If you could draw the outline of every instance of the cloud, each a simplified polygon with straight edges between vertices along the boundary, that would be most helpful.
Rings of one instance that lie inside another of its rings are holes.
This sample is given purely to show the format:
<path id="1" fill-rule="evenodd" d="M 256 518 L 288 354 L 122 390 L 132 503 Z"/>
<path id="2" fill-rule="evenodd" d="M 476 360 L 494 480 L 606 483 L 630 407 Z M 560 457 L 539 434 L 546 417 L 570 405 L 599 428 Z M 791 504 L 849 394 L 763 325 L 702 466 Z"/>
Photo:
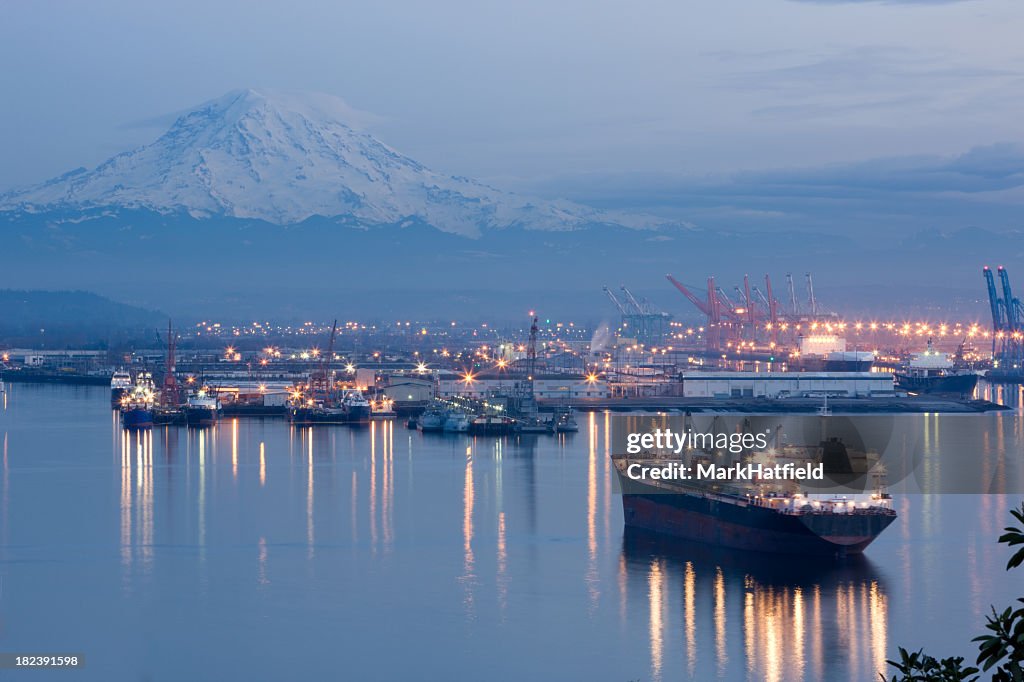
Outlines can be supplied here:
<path id="1" fill-rule="evenodd" d="M 1024 203 L 1024 146 L 1011 142 L 976 147 L 956 156 L 914 156 L 879 158 L 850 163 L 741 172 L 703 178 L 659 173 L 590 174 L 553 180 L 546 191 L 602 207 L 660 212 L 667 217 L 684 217 L 702 228 L 721 230 L 802 230 L 819 233 L 855 235 L 866 240 L 908 236 L 926 229 L 959 229 L 972 226 L 996 232 L 1024 228 L 1021 208 Z"/>

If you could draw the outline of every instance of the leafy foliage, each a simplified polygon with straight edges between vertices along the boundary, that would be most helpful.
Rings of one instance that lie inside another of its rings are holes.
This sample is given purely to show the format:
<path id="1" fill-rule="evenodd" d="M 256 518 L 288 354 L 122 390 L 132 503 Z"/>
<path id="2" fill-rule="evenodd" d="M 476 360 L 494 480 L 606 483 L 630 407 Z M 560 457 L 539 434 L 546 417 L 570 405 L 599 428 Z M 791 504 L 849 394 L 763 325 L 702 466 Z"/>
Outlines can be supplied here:
<path id="1" fill-rule="evenodd" d="M 887 663 L 899 672 L 890 679 L 881 674 L 883 682 L 971 682 L 978 679 L 977 674 L 979 669 L 972 667 L 963 667 L 964 657 L 949 657 L 940 661 L 929 655 L 924 654 L 922 650 L 911 653 L 900 646 L 900 661 L 887 660 Z"/>
<path id="2" fill-rule="evenodd" d="M 1024 605 L 1015 608 L 1011 606 L 998 613 L 994 607 L 986 623 L 987 634 L 981 635 L 971 640 L 978 643 L 979 653 L 976 661 L 981 668 L 963 666 L 963 657 L 950 657 L 939 660 L 920 651 L 911 653 L 900 647 L 900 661 L 886 661 L 898 672 L 890 678 L 886 678 L 884 673 L 879 673 L 883 682 L 972 682 L 979 679 L 978 672 L 989 673 L 993 682 L 1024 682 Z M 1011 510 L 1012 515 L 1021 526 L 1007 526 L 999 539 L 1000 543 L 1019 548 L 1008 561 L 1006 570 L 1014 569 L 1024 563 L 1024 502 L 1020 508 Z M 1017 602 L 1024 604 L 1024 597 Z"/>

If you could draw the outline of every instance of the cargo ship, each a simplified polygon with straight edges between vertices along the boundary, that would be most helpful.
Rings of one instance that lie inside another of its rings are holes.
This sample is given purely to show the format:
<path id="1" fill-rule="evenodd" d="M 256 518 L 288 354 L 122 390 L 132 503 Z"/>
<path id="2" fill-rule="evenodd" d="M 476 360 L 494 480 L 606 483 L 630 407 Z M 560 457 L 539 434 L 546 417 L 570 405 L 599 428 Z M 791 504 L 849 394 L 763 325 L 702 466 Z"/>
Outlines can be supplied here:
<path id="1" fill-rule="evenodd" d="M 939 393 L 965 395 L 973 393 L 979 379 L 978 373 L 974 370 L 957 368 L 955 363 L 948 353 L 934 350 L 933 341 L 929 339 L 927 349 L 922 353 L 915 354 L 904 369 L 895 373 L 896 384 L 901 389 L 914 393 Z"/>
<path id="2" fill-rule="evenodd" d="M 131 374 L 127 371 L 123 369 L 118 369 L 112 375 L 110 384 L 111 390 L 111 405 L 115 407 L 120 405 L 121 399 L 131 391 L 133 384 Z"/>
<path id="3" fill-rule="evenodd" d="M 668 461 L 661 458 L 643 458 L 612 455 L 622 494 L 625 527 L 734 549 L 811 556 L 843 557 L 860 553 L 897 518 L 890 499 L 877 475 L 874 492 L 849 494 L 809 493 L 788 481 L 751 480 L 747 485 L 708 480 L 661 480 L 649 475 L 652 469 L 663 469 Z M 839 470 L 850 476 L 858 467 L 850 467 L 851 460 L 840 440 L 822 442 L 818 460 L 827 468 L 840 461 Z M 760 457 L 768 465 L 782 463 L 773 456 L 762 453 L 747 463 L 753 463 Z"/>

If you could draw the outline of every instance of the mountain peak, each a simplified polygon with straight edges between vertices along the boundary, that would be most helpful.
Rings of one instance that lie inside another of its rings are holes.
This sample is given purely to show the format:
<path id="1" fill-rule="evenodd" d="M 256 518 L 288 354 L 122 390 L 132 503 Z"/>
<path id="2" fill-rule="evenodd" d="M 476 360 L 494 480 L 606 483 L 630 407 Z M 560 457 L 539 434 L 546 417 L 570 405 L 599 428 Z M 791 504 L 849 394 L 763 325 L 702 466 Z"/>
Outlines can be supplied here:
<path id="1" fill-rule="evenodd" d="M 532 201 L 464 178 L 441 174 L 403 155 L 361 130 L 373 117 L 349 106 L 340 98 L 325 94 L 246 89 L 229 92 L 183 113 L 155 142 L 115 156 L 91 170 L 68 173 L 31 188 L 0 197 L 0 210 L 42 211 L 144 209 L 165 213 L 184 212 L 198 218 L 221 216 L 255 219 L 278 224 L 295 224 L 314 216 L 334 218 L 343 223 L 364 226 L 423 223 L 444 231 L 475 237 L 488 230 L 514 227 L 554 230 L 576 229 L 594 224 L 612 224 L 641 228 L 657 226 L 657 220 L 634 216 L 617 216 L 567 202 Z"/>
<path id="2" fill-rule="evenodd" d="M 176 123 L 191 116 L 211 115 L 226 121 L 239 121 L 248 116 L 275 113 L 279 116 L 298 116 L 313 121 L 332 121 L 357 130 L 365 127 L 376 120 L 374 115 L 354 109 L 342 98 L 325 93 L 246 88 L 231 91 L 219 97 L 203 103 L 181 116 Z"/>

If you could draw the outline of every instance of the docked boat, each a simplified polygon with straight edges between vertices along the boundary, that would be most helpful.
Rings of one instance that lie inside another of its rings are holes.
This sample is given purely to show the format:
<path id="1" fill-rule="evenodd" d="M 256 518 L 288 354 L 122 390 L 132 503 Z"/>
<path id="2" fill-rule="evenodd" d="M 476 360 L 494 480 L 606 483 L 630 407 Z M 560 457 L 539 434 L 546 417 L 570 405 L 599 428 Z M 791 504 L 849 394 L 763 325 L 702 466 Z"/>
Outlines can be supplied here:
<path id="1" fill-rule="evenodd" d="M 965 395 L 973 393 L 979 378 L 978 373 L 971 369 L 957 368 L 954 359 L 947 353 L 935 350 L 931 339 L 929 339 L 927 349 L 922 353 L 915 354 L 904 369 L 895 373 L 897 387 L 912 393 L 939 393 Z"/>
<path id="2" fill-rule="evenodd" d="M 792 481 L 755 478 L 744 482 L 735 481 L 723 482 L 699 478 L 681 479 L 658 477 L 668 463 L 666 459 L 612 455 L 621 489 L 625 526 L 679 538 L 737 549 L 814 556 L 844 556 L 860 553 L 897 518 L 890 498 L 878 479 L 874 491 L 845 495 L 805 492 Z M 823 441 L 815 460 L 833 473 L 854 476 L 864 467 L 856 457 L 851 457 L 839 440 Z M 757 459 L 770 466 L 783 461 L 767 453 L 760 453 L 757 457 L 745 459 L 752 465 Z M 705 462 L 722 462 L 716 457 Z M 692 467 L 699 459 L 686 462 Z"/>
<path id="3" fill-rule="evenodd" d="M 479 415 L 470 420 L 469 433 L 477 435 L 502 435 L 512 433 L 515 431 L 516 424 L 514 420 L 506 416 L 496 415 Z"/>
<path id="4" fill-rule="evenodd" d="M 209 426 L 217 423 L 221 408 L 220 402 L 216 395 L 213 395 L 205 389 L 201 389 L 188 397 L 183 409 L 185 423 L 190 426 Z"/>
<path id="5" fill-rule="evenodd" d="M 419 430 L 423 432 L 438 432 L 443 431 L 445 421 L 447 417 L 445 412 L 437 408 L 429 408 L 420 415 L 417 425 Z"/>
<path id="6" fill-rule="evenodd" d="M 110 384 L 111 390 L 111 405 L 116 407 L 120 405 L 122 398 L 131 391 L 133 384 L 131 375 L 127 370 L 119 369 L 113 373 Z"/>
<path id="7" fill-rule="evenodd" d="M 343 422 L 350 423 L 364 423 L 369 421 L 371 417 L 371 404 L 360 390 L 356 389 L 345 389 L 340 402 L 340 411 Z"/>
<path id="8" fill-rule="evenodd" d="M 554 431 L 554 426 L 552 422 L 546 421 L 536 418 L 521 418 L 516 423 L 516 432 L 524 434 L 540 434 L 544 433 L 549 434 Z"/>
<path id="9" fill-rule="evenodd" d="M 471 421 L 470 415 L 459 410 L 453 410 L 448 414 L 443 426 L 444 432 L 461 433 L 469 432 Z"/>
<path id="10" fill-rule="evenodd" d="M 553 421 L 555 433 L 573 433 L 579 431 L 579 427 L 575 418 L 575 411 L 571 406 L 555 411 Z"/>
<path id="11" fill-rule="evenodd" d="M 295 405 L 288 408 L 287 416 L 290 422 L 299 425 L 334 424 L 343 424 L 348 422 L 344 412 L 341 407 L 330 407 L 320 403 Z"/>
<path id="12" fill-rule="evenodd" d="M 151 373 L 144 371 L 139 373 L 129 392 L 121 397 L 119 406 L 122 426 L 129 429 L 148 428 L 153 426 L 156 403 L 155 385 L 153 381 Z"/>

